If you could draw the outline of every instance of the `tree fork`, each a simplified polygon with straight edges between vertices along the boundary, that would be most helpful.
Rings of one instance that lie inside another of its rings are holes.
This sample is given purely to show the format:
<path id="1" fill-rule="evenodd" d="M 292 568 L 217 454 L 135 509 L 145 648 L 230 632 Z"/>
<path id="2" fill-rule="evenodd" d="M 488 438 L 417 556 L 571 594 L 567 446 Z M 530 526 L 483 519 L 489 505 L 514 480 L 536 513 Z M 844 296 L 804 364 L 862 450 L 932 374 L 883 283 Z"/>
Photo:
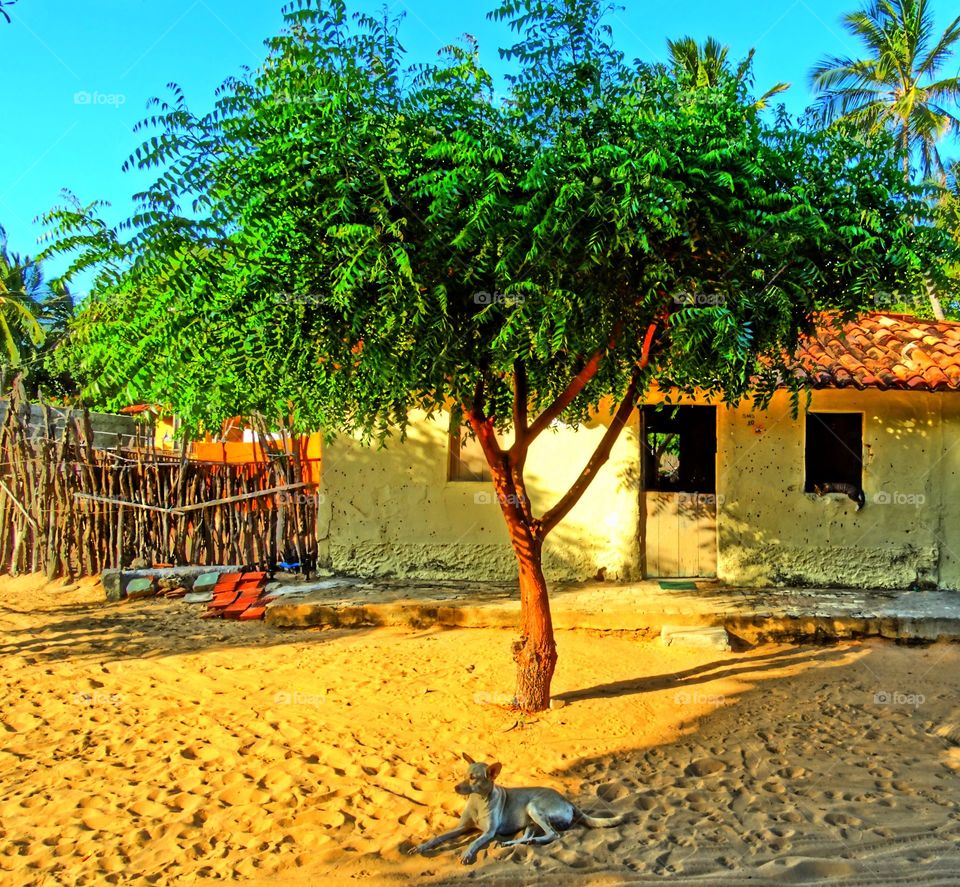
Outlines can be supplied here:
<path id="1" fill-rule="evenodd" d="M 521 637 L 513 644 L 513 655 L 517 666 L 516 697 L 518 706 L 522 711 L 537 712 L 549 708 L 551 683 L 558 657 L 554 637 L 548 590 L 542 567 L 542 547 L 545 537 L 578 501 L 609 454 L 633 410 L 641 376 L 647 366 L 658 326 L 656 322 L 648 325 L 642 346 L 641 356 L 624 396 L 604 436 L 578 478 L 561 500 L 540 519 L 533 517 L 531 504 L 526 496 L 523 474 L 528 447 L 548 415 L 557 415 L 560 402 L 567 406 L 596 373 L 605 350 L 598 348 L 559 399 L 529 425 L 527 414 L 527 378 L 522 360 L 514 363 L 514 406 L 515 442 L 509 450 L 501 448 L 491 418 L 484 414 L 484 390 L 482 381 L 478 383 L 472 404 L 464 412 L 490 466 L 493 484 L 505 520 L 517 563 L 521 605 Z M 615 344 L 615 334 L 607 346 L 611 350 Z"/>

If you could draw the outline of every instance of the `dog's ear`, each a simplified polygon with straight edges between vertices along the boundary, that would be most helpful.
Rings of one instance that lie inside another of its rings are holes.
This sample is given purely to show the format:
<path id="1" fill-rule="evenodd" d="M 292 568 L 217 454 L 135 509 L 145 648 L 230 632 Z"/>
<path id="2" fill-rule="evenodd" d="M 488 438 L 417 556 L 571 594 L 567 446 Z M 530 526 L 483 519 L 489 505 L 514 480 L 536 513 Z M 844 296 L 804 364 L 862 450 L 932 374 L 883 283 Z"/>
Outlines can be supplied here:
<path id="1" fill-rule="evenodd" d="M 474 759 L 464 752 L 462 752 L 461 755 L 462 759 L 467 763 L 471 765 L 475 763 Z"/>
<path id="2" fill-rule="evenodd" d="M 488 779 L 493 780 L 497 778 L 500 773 L 502 768 L 502 763 L 496 762 L 489 765 L 487 769 Z"/>

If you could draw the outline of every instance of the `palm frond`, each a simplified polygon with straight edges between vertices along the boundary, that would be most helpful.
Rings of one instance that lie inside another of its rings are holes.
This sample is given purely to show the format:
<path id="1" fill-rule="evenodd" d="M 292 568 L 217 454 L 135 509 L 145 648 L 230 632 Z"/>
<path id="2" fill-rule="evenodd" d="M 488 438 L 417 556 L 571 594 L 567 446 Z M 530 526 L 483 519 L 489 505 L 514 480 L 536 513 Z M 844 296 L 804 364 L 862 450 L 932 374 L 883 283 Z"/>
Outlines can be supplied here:
<path id="1" fill-rule="evenodd" d="M 927 0 L 875 0 L 870 5 L 843 18 L 845 30 L 860 41 L 866 51 L 862 58 L 826 56 L 810 72 L 810 82 L 817 94 L 813 109 L 822 124 L 828 126 L 844 121 L 867 133 L 883 128 L 894 133 L 903 155 L 905 174 L 909 177 L 911 159 L 919 164 L 924 174 L 943 171 L 938 145 L 948 133 L 959 131 L 956 115 L 947 109 L 960 100 L 960 78 L 952 77 L 930 82 L 941 68 L 952 58 L 960 43 L 960 16 L 937 37 L 932 9 Z"/>
<path id="2" fill-rule="evenodd" d="M 960 16 L 958 16 L 948 27 L 937 43 L 926 55 L 917 68 L 917 74 L 922 75 L 935 76 L 944 64 L 953 54 L 960 39 Z"/>

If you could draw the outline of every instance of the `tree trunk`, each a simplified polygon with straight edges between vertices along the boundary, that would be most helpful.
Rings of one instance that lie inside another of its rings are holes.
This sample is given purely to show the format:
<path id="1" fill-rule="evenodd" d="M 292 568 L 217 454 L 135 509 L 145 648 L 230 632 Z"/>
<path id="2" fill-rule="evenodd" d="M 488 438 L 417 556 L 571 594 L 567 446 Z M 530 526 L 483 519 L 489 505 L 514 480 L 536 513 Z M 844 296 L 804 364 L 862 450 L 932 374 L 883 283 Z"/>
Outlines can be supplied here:
<path id="1" fill-rule="evenodd" d="M 945 320 L 945 315 L 936 286 L 933 281 L 929 276 L 926 280 L 926 287 L 928 297 L 934 317 L 938 321 Z"/>
<path id="2" fill-rule="evenodd" d="M 521 604 L 521 638 L 513 645 L 513 653 L 517 668 L 516 699 L 521 710 L 531 712 L 543 711 L 549 707 L 551 682 L 557 660 L 547 585 L 542 569 L 542 544 L 528 537 L 514 542 L 514 548 L 518 563 Z"/>
<path id="3" fill-rule="evenodd" d="M 472 404 L 464 406 L 463 411 L 482 448 L 491 472 L 493 485 L 504 517 L 517 561 L 521 604 L 521 638 L 512 646 L 517 668 L 516 700 L 521 711 L 541 712 L 549 707 L 551 682 L 557 659 L 547 587 L 542 568 L 542 543 L 548 534 L 576 504 L 602 465 L 608 460 L 612 447 L 634 409 L 642 373 L 647 367 L 659 320 L 648 325 L 644 338 L 641 356 L 622 400 L 600 442 L 578 478 L 564 496 L 541 519 L 534 516 L 523 478 L 529 444 L 570 405 L 594 376 L 605 353 L 614 348 L 621 328 L 617 325 L 607 345 L 598 349 L 555 401 L 529 425 L 527 420 L 528 394 L 526 372 L 521 360 L 514 362 L 514 444 L 506 451 L 499 446 L 493 418 L 484 413 L 484 381 L 478 380 Z"/>

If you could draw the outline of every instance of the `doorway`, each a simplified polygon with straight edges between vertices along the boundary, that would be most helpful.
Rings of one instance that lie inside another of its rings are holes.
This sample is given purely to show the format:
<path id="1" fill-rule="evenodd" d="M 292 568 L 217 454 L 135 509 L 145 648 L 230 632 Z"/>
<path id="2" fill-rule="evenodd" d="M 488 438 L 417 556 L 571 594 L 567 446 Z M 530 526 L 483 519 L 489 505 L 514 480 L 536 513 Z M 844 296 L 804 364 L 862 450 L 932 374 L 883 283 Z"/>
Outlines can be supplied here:
<path id="1" fill-rule="evenodd" d="M 717 419 L 715 406 L 644 406 L 641 411 L 641 542 L 644 576 L 654 578 L 680 577 L 711 578 L 717 574 L 717 504 L 716 487 Z"/>

